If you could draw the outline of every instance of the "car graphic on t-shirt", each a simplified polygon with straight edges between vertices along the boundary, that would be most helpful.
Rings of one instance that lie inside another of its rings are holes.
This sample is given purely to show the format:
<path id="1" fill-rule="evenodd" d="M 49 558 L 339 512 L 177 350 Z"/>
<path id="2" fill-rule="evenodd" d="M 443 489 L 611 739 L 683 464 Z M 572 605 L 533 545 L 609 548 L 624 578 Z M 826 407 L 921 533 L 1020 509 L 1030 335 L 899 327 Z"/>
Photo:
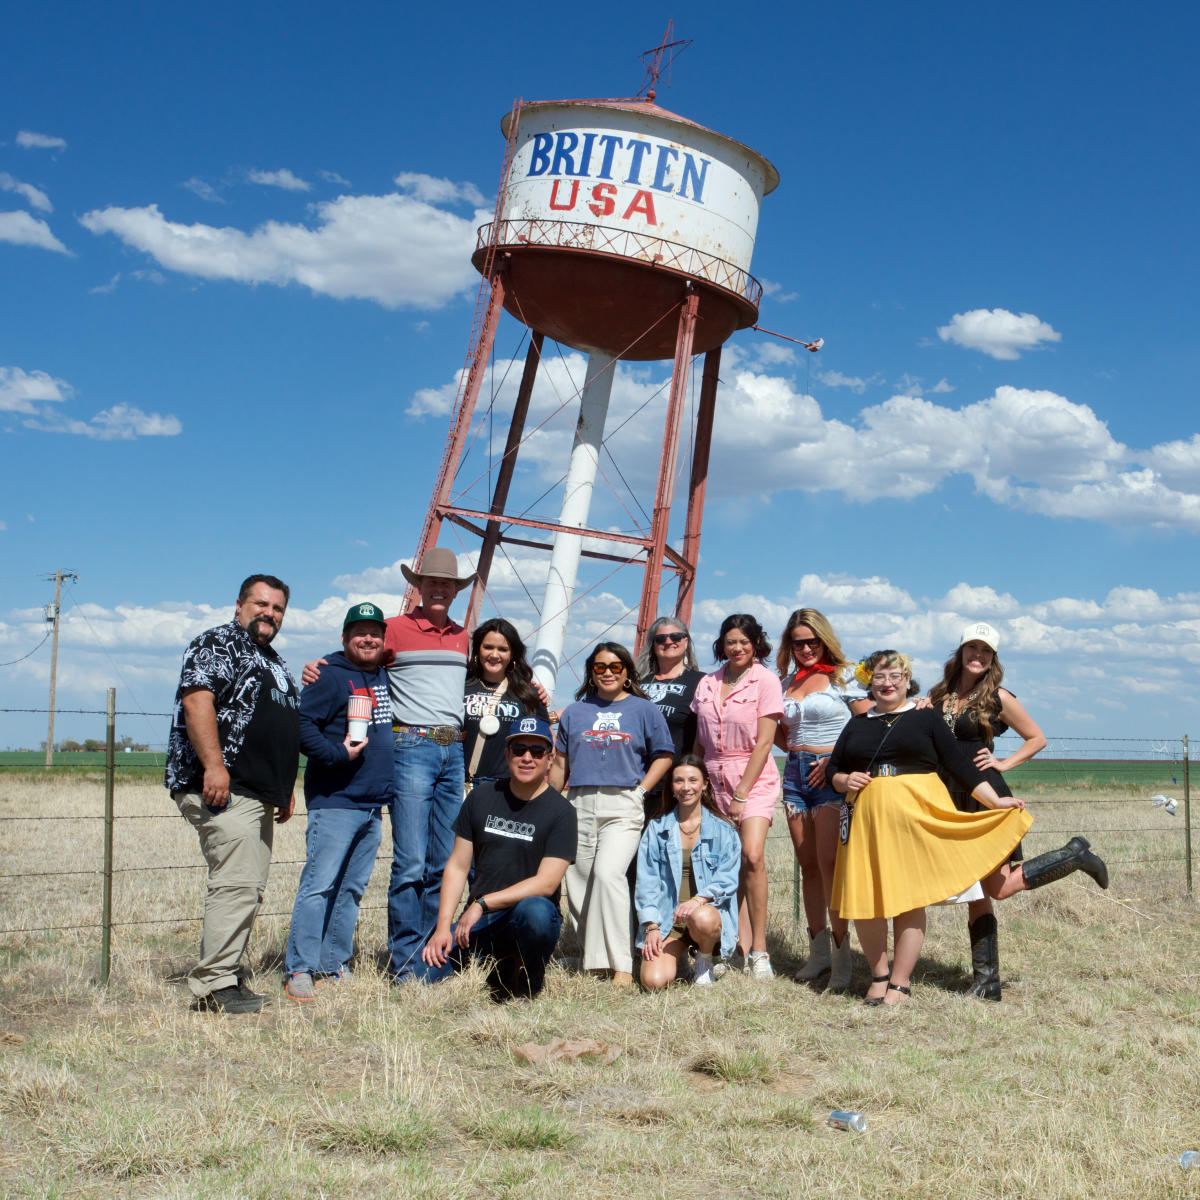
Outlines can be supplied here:
<path id="1" fill-rule="evenodd" d="M 581 735 L 583 741 L 593 745 L 608 746 L 620 743 L 630 743 L 633 739 L 631 734 L 620 730 L 620 712 L 600 712 L 595 715 L 592 729 L 583 731 Z"/>

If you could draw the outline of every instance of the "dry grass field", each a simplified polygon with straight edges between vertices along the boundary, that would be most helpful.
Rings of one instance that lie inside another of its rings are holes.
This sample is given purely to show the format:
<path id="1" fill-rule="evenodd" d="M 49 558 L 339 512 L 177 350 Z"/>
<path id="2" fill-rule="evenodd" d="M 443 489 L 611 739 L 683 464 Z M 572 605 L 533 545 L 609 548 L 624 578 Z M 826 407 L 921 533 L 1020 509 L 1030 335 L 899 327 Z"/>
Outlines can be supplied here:
<path id="1" fill-rule="evenodd" d="M 392 989 L 377 971 L 387 864 L 376 869 L 361 927 L 363 957 L 354 980 L 301 1007 L 282 998 L 278 972 L 303 841 L 303 815 L 279 831 L 272 879 L 251 950 L 259 987 L 276 1000 L 255 1018 L 191 1014 L 183 978 L 196 948 L 203 877 L 194 837 L 159 786 L 122 783 L 117 796 L 112 980 L 98 986 L 102 790 L 98 780 L 8 776 L 0 780 L 0 928 L 21 931 L 0 936 L 0 1194 L 17 1197 L 355 1197 L 470 1198 L 844 1196 L 893 1197 L 1131 1198 L 1200 1196 L 1200 1174 L 1177 1165 L 1181 1150 L 1200 1147 L 1197 1065 L 1200 1061 L 1200 919 L 1184 885 L 1181 821 L 1148 807 L 1143 793 L 1028 793 L 1037 823 L 1027 846 L 1035 853 L 1080 830 L 1109 858 L 1114 882 L 1104 894 L 1082 875 L 1000 907 L 1004 1002 L 984 1005 L 961 994 L 969 973 L 963 912 L 935 909 L 911 1004 L 896 1010 L 865 1009 L 855 997 L 825 997 L 784 977 L 766 984 L 731 974 L 707 992 L 680 986 L 656 996 L 617 992 L 558 966 L 544 996 L 529 1006 L 493 1006 L 476 974 L 433 988 Z M 779 820 L 773 847 L 773 961 L 789 975 L 800 959 L 792 918 L 790 849 Z M 557 1038 L 595 1038 L 621 1050 L 615 1061 L 519 1065 L 513 1047 Z M 838 1132 L 825 1124 L 833 1107 L 866 1112 L 866 1134 Z M 856 953 L 856 991 L 865 990 L 865 964 Z"/>

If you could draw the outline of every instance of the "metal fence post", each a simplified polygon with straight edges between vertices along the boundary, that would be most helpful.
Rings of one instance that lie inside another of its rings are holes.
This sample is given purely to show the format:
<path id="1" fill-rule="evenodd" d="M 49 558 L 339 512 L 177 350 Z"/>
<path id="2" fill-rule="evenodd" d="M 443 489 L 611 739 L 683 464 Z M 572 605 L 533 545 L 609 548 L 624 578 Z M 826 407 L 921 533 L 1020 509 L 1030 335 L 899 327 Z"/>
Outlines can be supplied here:
<path id="1" fill-rule="evenodd" d="M 107 689 L 106 728 L 104 844 L 104 860 L 102 890 L 100 981 L 102 986 L 108 986 L 111 960 L 113 841 L 115 762 L 115 687 Z"/>
<path id="2" fill-rule="evenodd" d="M 1185 811 L 1185 854 L 1187 891 L 1190 896 L 1193 891 L 1191 826 L 1189 763 L 1189 742 L 1188 735 L 1184 734 L 1182 739 L 1183 755 L 1183 795 Z"/>

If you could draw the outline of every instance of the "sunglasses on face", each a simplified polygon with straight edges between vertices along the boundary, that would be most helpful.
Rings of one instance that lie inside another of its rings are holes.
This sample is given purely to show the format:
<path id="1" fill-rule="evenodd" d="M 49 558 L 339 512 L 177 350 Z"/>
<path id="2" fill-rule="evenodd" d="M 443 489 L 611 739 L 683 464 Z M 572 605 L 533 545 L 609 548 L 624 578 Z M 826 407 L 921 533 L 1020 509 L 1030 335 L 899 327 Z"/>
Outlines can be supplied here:
<path id="1" fill-rule="evenodd" d="M 543 744 L 513 743 L 509 742 L 508 747 L 509 753 L 515 758 L 522 758 L 527 754 L 536 760 L 542 760 L 549 752 L 549 747 Z"/>
<path id="2" fill-rule="evenodd" d="M 594 675 L 601 676 L 608 674 L 615 676 L 621 675 L 625 672 L 625 668 L 623 664 L 619 663 L 594 663 L 592 670 Z"/>
<path id="3" fill-rule="evenodd" d="M 809 649 L 816 650 L 824 647 L 820 638 L 792 638 L 792 646 L 796 649 Z"/>
<path id="4" fill-rule="evenodd" d="M 664 633 L 655 635 L 652 642 L 657 646 L 662 646 L 669 643 L 673 645 L 685 640 L 687 636 L 680 632 L 674 632 L 670 633 Z"/>

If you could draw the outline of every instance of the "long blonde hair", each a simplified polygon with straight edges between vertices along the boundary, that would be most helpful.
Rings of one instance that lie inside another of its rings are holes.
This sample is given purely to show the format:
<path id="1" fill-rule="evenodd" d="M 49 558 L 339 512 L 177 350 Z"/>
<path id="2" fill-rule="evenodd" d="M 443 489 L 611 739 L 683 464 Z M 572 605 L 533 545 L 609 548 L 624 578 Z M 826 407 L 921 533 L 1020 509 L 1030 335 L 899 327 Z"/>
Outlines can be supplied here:
<path id="1" fill-rule="evenodd" d="M 839 688 L 844 685 L 846 668 L 851 665 L 845 657 L 840 643 L 827 617 L 817 609 L 808 607 L 795 610 L 789 618 L 782 635 L 780 647 L 776 659 L 778 672 L 784 679 L 797 668 L 791 644 L 791 633 L 798 626 L 807 625 L 822 642 L 823 650 L 820 660 L 835 668 L 831 680 L 832 685 Z"/>

